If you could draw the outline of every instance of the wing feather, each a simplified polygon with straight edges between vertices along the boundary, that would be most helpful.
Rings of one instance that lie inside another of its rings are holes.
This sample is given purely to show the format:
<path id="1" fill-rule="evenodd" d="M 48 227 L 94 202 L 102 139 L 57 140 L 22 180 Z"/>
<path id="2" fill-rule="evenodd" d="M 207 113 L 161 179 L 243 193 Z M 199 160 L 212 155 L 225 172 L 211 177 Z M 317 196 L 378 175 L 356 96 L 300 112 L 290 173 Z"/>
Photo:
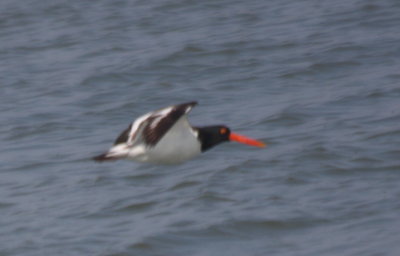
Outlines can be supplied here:
<path id="1" fill-rule="evenodd" d="M 151 146 L 155 146 L 160 140 L 167 132 L 181 117 L 189 112 L 198 102 L 189 102 L 185 103 L 167 108 L 156 112 L 148 118 L 146 124 L 143 129 L 142 134 L 144 140 L 147 145 Z M 167 110 L 168 109 L 168 112 L 164 112 Z"/>
<path id="2" fill-rule="evenodd" d="M 144 115 L 138 118 L 126 129 L 121 133 L 115 141 L 114 144 L 115 145 L 122 143 L 134 144 L 138 141 L 143 140 L 147 145 L 151 146 L 155 146 L 166 133 L 181 117 L 189 112 L 198 102 L 189 102 L 181 104 L 164 108 L 157 111 L 151 112 Z"/>

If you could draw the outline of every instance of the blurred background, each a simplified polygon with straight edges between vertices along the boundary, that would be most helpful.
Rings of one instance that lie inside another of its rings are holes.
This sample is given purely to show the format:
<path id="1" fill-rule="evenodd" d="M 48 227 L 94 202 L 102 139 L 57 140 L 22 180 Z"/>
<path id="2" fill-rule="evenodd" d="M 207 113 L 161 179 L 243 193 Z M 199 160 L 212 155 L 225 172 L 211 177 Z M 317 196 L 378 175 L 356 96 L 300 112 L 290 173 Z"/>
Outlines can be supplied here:
<path id="1" fill-rule="evenodd" d="M 306 0 L 294 1 L 284 0 L 216 1 L 152 0 L 80 1 L 1 0 L 0 6 L 0 255 L 106 255 L 113 256 L 136 255 L 300 256 L 319 255 L 400 255 L 400 159 L 400 32 L 400 1 L 347 0 L 329 1 Z M 192 125 L 227 124 L 233 130 L 264 141 L 269 145 L 266 149 L 251 148 L 232 143 L 226 143 L 185 164 L 176 166 L 154 166 L 125 161 L 100 164 L 92 162 L 89 158 L 106 150 L 122 130 L 139 115 L 166 106 L 193 100 L 200 102 L 190 114 Z"/>

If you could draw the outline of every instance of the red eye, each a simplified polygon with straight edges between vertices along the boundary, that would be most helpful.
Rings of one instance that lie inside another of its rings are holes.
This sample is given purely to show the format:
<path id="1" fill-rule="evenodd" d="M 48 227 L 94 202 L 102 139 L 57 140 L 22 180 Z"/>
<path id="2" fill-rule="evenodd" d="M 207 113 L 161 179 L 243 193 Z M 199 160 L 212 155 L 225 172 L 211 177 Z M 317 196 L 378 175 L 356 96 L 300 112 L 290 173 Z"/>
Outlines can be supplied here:
<path id="1" fill-rule="evenodd" d="M 227 129 L 225 128 L 221 128 L 220 130 L 220 134 L 226 134 L 227 133 Z"/>

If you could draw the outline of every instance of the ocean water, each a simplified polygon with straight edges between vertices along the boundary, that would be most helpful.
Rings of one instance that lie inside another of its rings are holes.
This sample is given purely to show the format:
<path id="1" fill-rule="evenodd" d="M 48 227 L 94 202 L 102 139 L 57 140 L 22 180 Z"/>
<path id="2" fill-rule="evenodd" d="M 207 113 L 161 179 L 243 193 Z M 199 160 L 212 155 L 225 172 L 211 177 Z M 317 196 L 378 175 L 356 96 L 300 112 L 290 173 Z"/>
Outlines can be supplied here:
<path id="1" fill-rule="evenodd" d="M 400 9 L 398 0 L 273 1 L 194 1 L 172 0 L 158 1 L 128 0 L 106 1 L 77 1 L 1 0 L 0 6 L 0 256 L 86 255 L 117 256 L 137 255 L 300 256 L 320 255 L 337 256 L 396 256 L 400 254 Z M 189 116 L 192 125 L 225 124 L 235 131 L 264 141 L 269 145 L 264 150 L 227 142 L 183 165 L 157 166 L 124 161 L 99 164 L 89 158 L 108 149 L 117 136 L 135 118 L 148 111 L 191 100 L 200 102 Z"/>

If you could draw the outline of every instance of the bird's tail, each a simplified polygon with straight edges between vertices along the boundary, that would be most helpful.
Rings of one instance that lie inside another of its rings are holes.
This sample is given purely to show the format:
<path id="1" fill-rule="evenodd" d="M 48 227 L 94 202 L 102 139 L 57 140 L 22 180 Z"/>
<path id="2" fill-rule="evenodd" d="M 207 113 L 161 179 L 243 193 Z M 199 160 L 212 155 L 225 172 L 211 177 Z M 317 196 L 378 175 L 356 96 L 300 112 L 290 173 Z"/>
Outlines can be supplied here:
<path id="1" fill-rule="evenodd" d="M 124 144 L 120 144 L 118 145 L 114 145 L 109 151 L 94 157 L 92 159 L 99 162 L 110 161 L 126 158 L 126 157 L 129 152 L 128 146 Z"/>
<path id="2" fill-rule="evenodd" d="M 121 158 L 114 155 L 110 155 L 107 151 L 107 153 L 104 153 L 96 156 L 92 158 L 95 161 L 99 162 L 110 161 L 114 161 L 119 159 Z"/>

